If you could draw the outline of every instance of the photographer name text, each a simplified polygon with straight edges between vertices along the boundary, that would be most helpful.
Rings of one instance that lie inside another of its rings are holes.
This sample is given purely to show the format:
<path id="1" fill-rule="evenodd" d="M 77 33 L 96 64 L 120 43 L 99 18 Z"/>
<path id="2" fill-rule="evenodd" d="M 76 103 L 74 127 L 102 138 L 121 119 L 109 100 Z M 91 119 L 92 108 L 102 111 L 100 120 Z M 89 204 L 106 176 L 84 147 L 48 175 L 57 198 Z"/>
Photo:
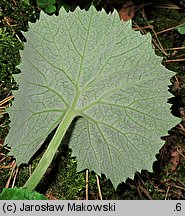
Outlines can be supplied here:
<path id="1" fill-rule="evenodd" d="M 44 204 L 26 204 L 26 202 L 24 202 L 20 205 L 12 204 L 8 204 L 4 203 L 3 208 L 4 213 L 11 212 L 18 212 L 16 211 L 23 212 L 40 212 L 38 211 L 44 212 L 42 211 L 51 212 L 61 212 L 63 211 L 74 212 L 114 212 L 116 211 L 116 207 L 115 203 L 111 203 L 109 202 L 106 204 L 86 204 L 83 202 L 79 204 L 71 202 L 70 202 L 66 204 L 49 204 L 48 202 Z"/>

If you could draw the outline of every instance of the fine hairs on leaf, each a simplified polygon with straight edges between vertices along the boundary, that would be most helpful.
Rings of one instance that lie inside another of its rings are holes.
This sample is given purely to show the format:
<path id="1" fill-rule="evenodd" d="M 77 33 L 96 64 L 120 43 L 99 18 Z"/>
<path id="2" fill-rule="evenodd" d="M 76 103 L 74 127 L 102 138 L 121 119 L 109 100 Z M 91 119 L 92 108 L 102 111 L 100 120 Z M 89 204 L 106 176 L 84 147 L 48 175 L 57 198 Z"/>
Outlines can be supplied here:
<path id="1" fill-rule="evenodd" d="M 14 76 L 20 88 L 13 92 L 15 99 L 12 107 L 8 110 L 11 122 L 11 128 L 6 140 L 7 144 L 11 146 L 11 154 L 15 156 L 18 165 L 28 162 L 33 155 L 41 146 L 53 129 L 58 127 L 48 147 L 35 170 L 24 186 L 32 191 L 39 182 L 50 164 L 62 140 L 73 120 L 78 117 L 70 139 L 69 146 L 72 150 L 72 156 L 77 157 L 77 171 L 86 169 L 93 170 L 99 175 L 103 173 L 111 180 L 115 188 L 129 177 L 133 178 L 135 172 L 144 169 L 151 171 L 155 156 L 164 143 L 160 137 L 166 135 L 168 131 L 180 121 L 170 114 L 170 105 L 166 101 L 172 96 L 168 91 L 169 80 L 173 73 L 161 65 L 161 57 L 156 56 L 152 47 L 150 34 L 144 35 L 132 30 L 130 22 L 119 21 L 119 14 L 115 10 L 112 14 L 108 14 L 103 10 L 99 12 L 92 6 L 88 11 L 77 9 L 73 12 L 67 13 L 63 8 L 58 16 L 48 16 L 42 12 L 39 21 L 35 24 L 30 24 L 29 32 L 23 33 L 27 40 L 25 47 L 21 54 L 21 63 L 19 67 L 22 72 Z"/>

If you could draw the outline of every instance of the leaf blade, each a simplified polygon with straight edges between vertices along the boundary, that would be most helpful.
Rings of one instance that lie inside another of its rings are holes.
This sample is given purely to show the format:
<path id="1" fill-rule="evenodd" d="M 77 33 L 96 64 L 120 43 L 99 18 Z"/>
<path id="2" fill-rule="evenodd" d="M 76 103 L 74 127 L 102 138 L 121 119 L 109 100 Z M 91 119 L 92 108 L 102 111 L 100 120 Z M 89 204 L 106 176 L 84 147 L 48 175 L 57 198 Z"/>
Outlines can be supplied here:
<path id="1" fill-rule="evenodd" d="M 13 107 L 18 114 L 14 116 L 13 111 L 9 111 L 12 121 L 10 133 L 7 141 L 12 147 L 12 152 L 17 158 L 19 164 L 29 161 L 31 153 L 35 152 L 41 145 L 53 128 L 57 126 L 63 119 L 68 110 L 73 110 L 79 118 L 73 132 L 70 142 L 70 146 L 73 151 L 73 156 L 77 156 L 79 171 L 88 168 L 99 174 L 104 173 L 111 179 L 115 188 L 121 181 L 125 181 L 127 177 L 133 177 L 134 173 L 143 169 L 151 170 L 155 157 L 163 143 L 160 137 L 166 135 L 167 131 L 179 121 L 169 113 L 170 107 L 166 100 L 171 96 L 168 90 L 169 78 L 174 74 L 161 65 L 161 58 L 156 56 L 151 45 L 151 36 L 138 33 L 131 30 L 131 23 L 120 22 L 117 12 L 107 15 L 104 11 L 98 12 L 92 7 L 88 12 L 82 11 L 78 8 L 72 13 L 66 13 L 64 9 L 58 17 L 49 17 L 42 13 L 41 18 L 37 25 L 31 24 L 29 32 L 24 34 L 28 41 L 22 54 L 22 74 L 18 75 L 20 86 L 19 92 L 15 92 L 15 101 Z M 32 119 L 30 112 L 35 113 L 48 113 L 44 117 Z M 41 133 L 40 140 L 31 142 L 32 137 L 38 137 Z M 56 115 L 46 111 L 56 111 Z M 16 126 L 22 124 L 21 128 Z M 28 151 L 30 144 L 32 148 Z"/>

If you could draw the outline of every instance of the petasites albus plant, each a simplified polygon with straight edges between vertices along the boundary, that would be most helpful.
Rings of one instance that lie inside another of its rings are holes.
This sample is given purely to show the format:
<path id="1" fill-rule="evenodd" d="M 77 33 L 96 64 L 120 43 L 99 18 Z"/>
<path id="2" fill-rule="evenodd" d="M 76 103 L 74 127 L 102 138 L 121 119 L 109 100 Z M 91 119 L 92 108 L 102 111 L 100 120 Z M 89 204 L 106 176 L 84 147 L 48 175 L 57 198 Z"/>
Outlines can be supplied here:
<path id="1" fill-rule="evenodd" d="M 39 182 L 50 164 L 60 144 L 65 141 L 64 137 L 70 126 L 69 146 L 72 150 L 72 155 L 77 157 L 78 171 L 86 169 L 93 170 L 98 174 L 104 173 L 112 182 L 115 188 L 121 182 L 133 177 L 136 171 L 144 169 L 151 171 L 156 155 L 163 144 L 161 136 L 167 135 L 168 130 L 175 126 L 180 121 L 170 114 L 170 105 L 166 101 L 172 96 L 168 91 L 169 80 L 173 73 L 161 65 L 161 57 L 156 56 L 152 47 L 150 34 L 144 35 L 131 29 L 131 22 L 120 21 L 119 16 L 115 10 L 112 14 L 108 14 L 103 10 L 98 12 L 92 6 L 87 12 L 78 8 L 73 12 L 67 13 L 63 8 L 58 16 L 51 16 L 41 13 L 40 20 L 35 24 L 30 24 L 29 31 L 24 33 L 27 41 L 24 49 L 21 53 L 21 63 L 19 67 L 22 72 L 14 76 L 20 88 L 13 92 L 15 99 L 12 106 L 8 111 L 10 115 L 11 128 L 6 140 L 7 144 L 11 146 L 11 154 L 15 156 L 18 165 L 29 162 L 31 158 L 41 146 L 51 132 L 57 128 L 51 141 L 35 170 L 24 186 L 32 191 Z"/>

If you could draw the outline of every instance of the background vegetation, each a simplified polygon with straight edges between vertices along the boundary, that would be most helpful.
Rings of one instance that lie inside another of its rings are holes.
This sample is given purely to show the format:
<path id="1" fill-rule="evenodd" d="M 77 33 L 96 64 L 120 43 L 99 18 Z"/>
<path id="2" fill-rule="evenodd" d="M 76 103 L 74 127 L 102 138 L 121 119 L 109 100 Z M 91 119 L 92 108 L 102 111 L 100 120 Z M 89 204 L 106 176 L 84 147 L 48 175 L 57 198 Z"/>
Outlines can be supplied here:
<path id="1" fill-rule="evenodd" d="M 182 122 L 177 127 L 170 130 L 168 136 L 164 137 L 164 145 L 156 157 L 156 161 L 153 166 L 153 174 L 145 170 L 140 173 L 136 173 L 134 180 L 128 179 L 127 182 L 120 184 L 115 192 L 110 181 L 103 175 L 99 178 L 92 172 L 88 173 L 88 181 L 86 171 L 77 174 L 76 169 L 77 162 L 75 158 L 71 158 L 71 150 L 66 146 L 62 146 L 58 151 L 52 164 L 47 171 L 42 181 L 37 187 L 37 191 L 42 193 L 50 199 L 146 199 L 185 199 L 185 35 L 179 33 L 176 28 L 180 25 L 185 24 L 185 1 L 141 1 L 137 0 L 133 1 L 115 0 L 72 0 L 74 1 L 62 0 L 1 0 L 0 5 L 0 193 L 4 187 L 21 187 L 25 182 L 32 171 L 35 167 L 48 143 L 47 139 L 43 147 L 33 159 L 28 166 L 17 167 L 14 157 L 8 156 L 9 148 L 3 144 L 9 129 L 9 120 L 8 115 L 4 109 L 13 102 L 12 90 L 19 88 L 13 78 L 13 74 L 21 73 L 16 67 L 20 62 L 19 50 L 22 49 L 26 41 L 21 31 L 28 31 L 28 22 L 36 22 L 39 18 L 40 11 L 43 10 L 50 15 L 57 14 L 62 6 L 68 11 L 74 11 L 77 6 L 87 10 L 92 2 L 99 11 L 102 7 L 109 13 L 115 9 L 119 12 L 120 18 L 126 20 L 132 18 L 133 24 L 133 28 L 140 31 L 144 34 L 149 31 L 153 37 L 153 42 L 157 55 L 163 56 L 163 63 L 167 68 L 176 72 L 176 74 L 171 80 L 172 84 L 170 90 L 174 97 L 168 101 L 172 103 L 172 114 L 182 118 Z"/>

